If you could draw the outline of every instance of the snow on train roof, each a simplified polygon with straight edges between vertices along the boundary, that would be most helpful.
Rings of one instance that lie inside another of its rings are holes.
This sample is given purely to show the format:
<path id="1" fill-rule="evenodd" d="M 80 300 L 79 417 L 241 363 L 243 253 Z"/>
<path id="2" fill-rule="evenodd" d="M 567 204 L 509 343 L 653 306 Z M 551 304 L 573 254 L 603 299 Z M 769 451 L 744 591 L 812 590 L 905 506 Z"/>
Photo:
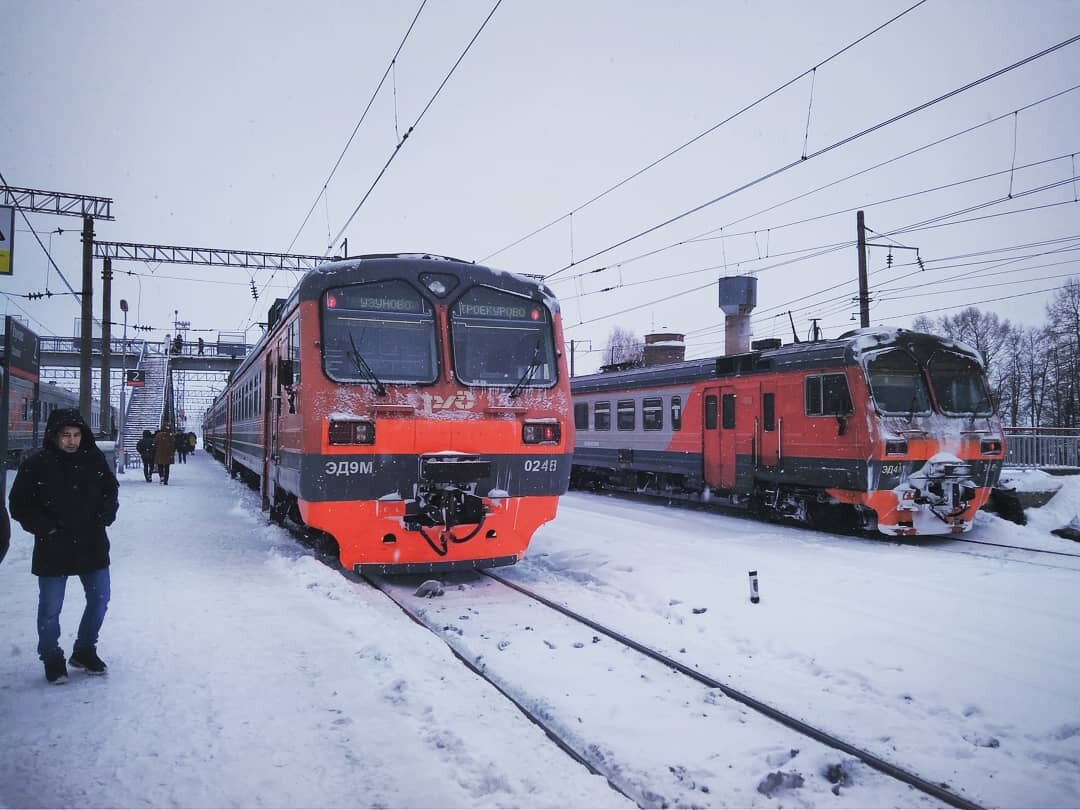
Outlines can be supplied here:
<path id="1" fill-rule="evenodd" d="M 959 341 L 904 329 L 887 327 L 872 327 L 847 332 L 837 338 L 811 342 L 792 343 L 778 348 L 733 355 L 726 355 L 618 371 L 602 372 L 572 378 L 571 383 L 573 393 L 585 393 L 624 388 L 676 385 L 715 377 L 801 368 L 837 368 L 858 363 L 865 354 L 891 347 L 901 347 L 913 352 L 924 361 L 935 349 L 944 348 L 967 355 L 982 362 L 980 353 Z"/>

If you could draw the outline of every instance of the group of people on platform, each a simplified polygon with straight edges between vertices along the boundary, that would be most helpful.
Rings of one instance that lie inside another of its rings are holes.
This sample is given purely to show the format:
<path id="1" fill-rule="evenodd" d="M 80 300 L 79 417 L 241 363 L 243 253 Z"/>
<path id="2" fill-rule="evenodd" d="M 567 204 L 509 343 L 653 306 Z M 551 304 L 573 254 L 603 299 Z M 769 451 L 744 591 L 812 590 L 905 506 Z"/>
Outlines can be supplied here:
<path id="1" fill-rule="evenodd" d="M 179 463 L 186 463 L 187 454 L 195 451 L 197 438 L 194 433 L 178 431 L 174 433 L 167 422 L 155 433 L 145 429 L 136 447 L 143 464 L 143 473 L 146 481 L 151 483 L 155 467 L 162 485 L 168 485 L 170 467 L 174 462 L 174 456 L 179 459 Z"/>

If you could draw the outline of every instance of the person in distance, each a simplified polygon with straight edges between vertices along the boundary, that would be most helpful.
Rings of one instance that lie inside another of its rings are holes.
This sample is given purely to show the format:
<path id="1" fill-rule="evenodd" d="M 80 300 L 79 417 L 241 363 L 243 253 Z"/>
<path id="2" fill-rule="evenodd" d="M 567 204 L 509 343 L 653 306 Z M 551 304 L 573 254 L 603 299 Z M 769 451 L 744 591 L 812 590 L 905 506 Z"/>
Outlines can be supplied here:
<path id="1" fill-rule="evenodd" d="M 159 431 L 154 434 L 154 460 L 156 464 L 160 480 L 163 485 L 168 485 L 169 479 L 170 466 L 174 463 L 175 441 L 169 423 L 165 421 Z"/>
<path id="2" fill-rule="evenodd" d="M 144 478 L 148 482 L 152 482 L 154 459 L 154 442 L 153 435 L 150 430 L 144 430 L 142 436 L 136 446 L 137 451 L 142 461 Z"/>
<path id="3" fill-rule="evenodd" d="M 87 600 L 72 653 L 67 663 L 94 675 L 106 674 L 107 666 L 97 655 L 97 641 L 111 595 L 108 527 L 114 522 L 118 508 L 118 483 L 110 464 L 95 442 L 92 431 L 77 409 L 58 409 L 49 414 L 42 449 L 27 457 L 20 465 L 9 495 L 10 515 L 35 538 L 31 570 L 39 580 L 38 627 L 38 655 L 44 663 L 46 679 L 51 684 L 63 683 L 69 676 L 60 642 L 60 618 L 68 576 L 79 576 Z"/>

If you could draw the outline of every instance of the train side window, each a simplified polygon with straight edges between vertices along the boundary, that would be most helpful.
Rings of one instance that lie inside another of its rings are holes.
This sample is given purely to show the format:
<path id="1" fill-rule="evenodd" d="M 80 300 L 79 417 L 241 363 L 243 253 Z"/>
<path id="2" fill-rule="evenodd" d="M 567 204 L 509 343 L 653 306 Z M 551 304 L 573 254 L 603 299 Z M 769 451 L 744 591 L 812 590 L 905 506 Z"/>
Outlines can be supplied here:
<path id="1" fill-rule="evenodd" d="M 636 404 L 634 400 L 623 400 L 617 402 L 617 429 L 625 431 L 634 430 L 636 421 Z"/>
<path id="2" fill-rule="evenodd" d="M 598 431 L 606 431 L 610 430 L 611 423 L 610 402 L 598 402 L 594 404 L 594 429 Z"/>
<path id="3" fill-rule="evenodd" d="M 643 399 L 642 407 L 642 422 L 644 430 L 663 430 L 663 402 L 661 397 Z"/>
<path id="4" fill-rule="evenodd" d="M 574 408 L 574 413 L 575 429 L 583 431 L 587 431 L 589 422 L 588 417 L 588 403 L 575 403 Z"/>
<path id="5" fill-rule="evenodd" d="M 850 414 L 854 411 L 845 375 L 841 373 L 807 377 L 805 383 L 805 404 L 806 414 L 812 416 L 840 416 Z"/>
<path id="6" fill-rule="evenodd" d="M 709 395 L 705 397 L 705 428 L 711 430 L 716 430 L 718 423 L 718 398 L 714 395 Z"/>
<path id="7" fill-rule="evenodd" d="M 775 393 L 763 393 L 762 398 L 762 412 L 763 430 L 768 432 L 775 431 L 776 424 L 775 415 Z"/>
<path id="8" fill-rule="evenodd" d="M 736 412 L 735 407 L 735 394 L 723 394 L 721 406 L 722 414 L 722 427 L 725 429 L 733 429 L 735 425 Z"/>
<path id="9" fill-rule="evenodd" d="M 289 325 L 288 336 L 288 357 L 290 364 L 291 379 L 288 383 L 295 387 L 299 385 L 301 380 L 300 324 L 298 319 L 294 319 Z"/>
<path id="10" fill-rule="evenodd" d="M 682 406 L 680 396 L 673 396 L 671 399 L 671 417 L 672 429 L 675 431 L 681 430 Z"/>

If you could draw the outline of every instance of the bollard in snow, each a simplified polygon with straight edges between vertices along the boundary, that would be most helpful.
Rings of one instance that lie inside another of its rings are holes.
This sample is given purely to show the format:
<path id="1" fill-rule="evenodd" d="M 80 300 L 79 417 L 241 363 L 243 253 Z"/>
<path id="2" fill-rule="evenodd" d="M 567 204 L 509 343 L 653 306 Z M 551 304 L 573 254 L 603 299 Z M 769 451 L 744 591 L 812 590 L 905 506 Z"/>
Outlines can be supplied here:
<path id="1" fill-rule="evenodd" d="M 750 601 L 755 604 L 759 603 L 760 599 L 759 593 L 758 578 L 756 569 L 748 572 L 749 573 L 750 589 Z"/>

